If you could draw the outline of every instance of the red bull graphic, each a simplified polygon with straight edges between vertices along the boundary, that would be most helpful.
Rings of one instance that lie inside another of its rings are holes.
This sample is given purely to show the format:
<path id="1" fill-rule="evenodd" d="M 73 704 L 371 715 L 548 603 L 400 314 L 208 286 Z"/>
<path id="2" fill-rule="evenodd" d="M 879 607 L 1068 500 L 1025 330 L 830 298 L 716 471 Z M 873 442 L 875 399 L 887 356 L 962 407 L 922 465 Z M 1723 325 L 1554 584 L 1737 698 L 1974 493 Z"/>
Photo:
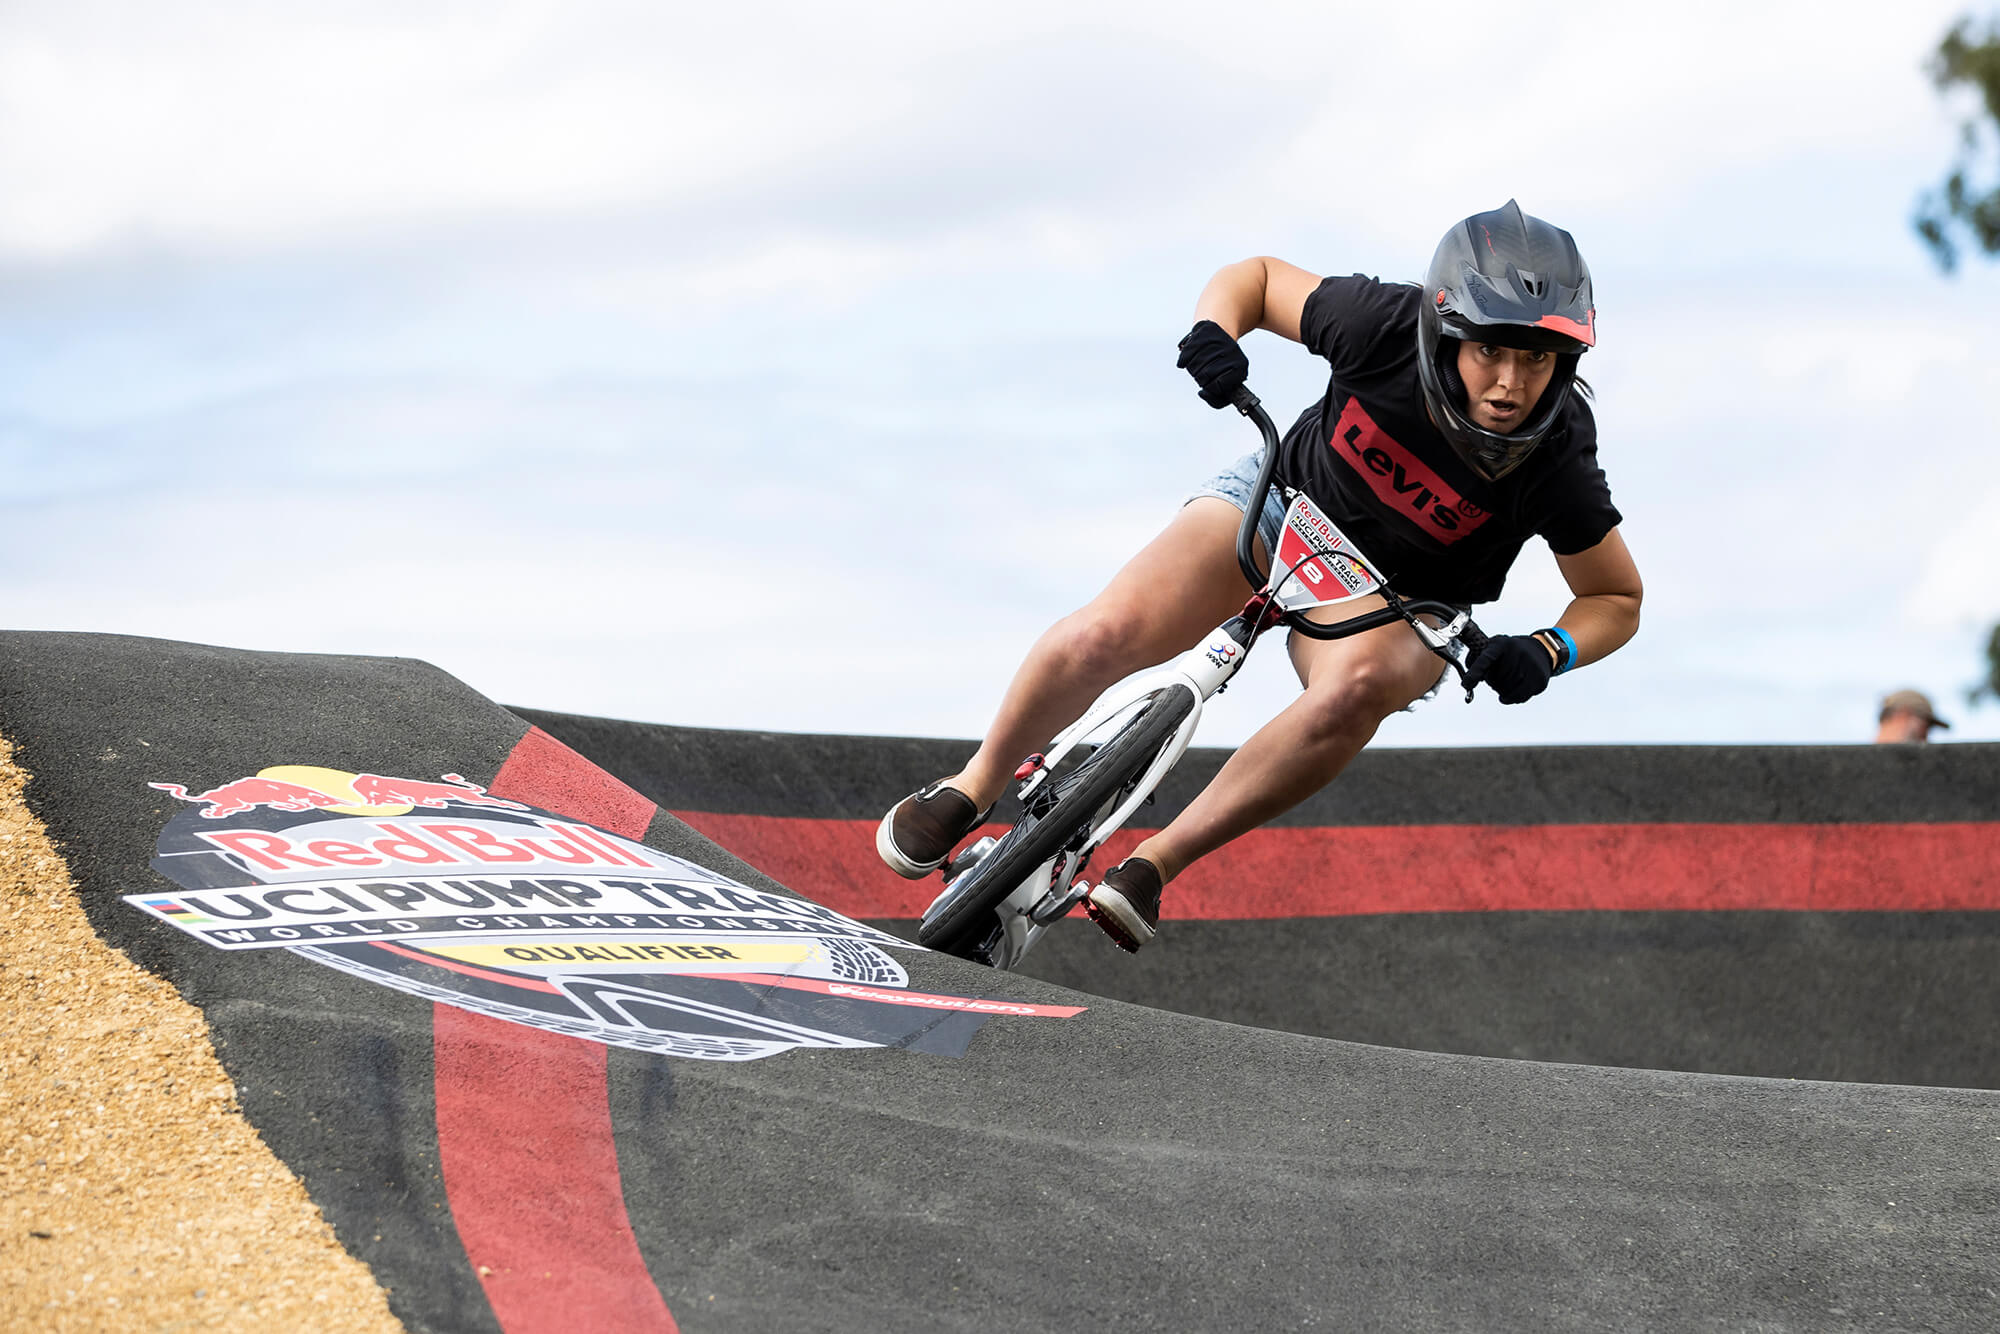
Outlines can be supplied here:
<path id="1" fill-rule="evenodd" d="M 442 783 L 366 772 L 350 776 L 329 770 L 310 771 L 333 775 L 332 791 L 267 772 L 238 779 L 192 796 L 184 784 L 153 782 L 148 785 L 186 802 L 203 804 L 202 817 L 217 820 L 263 807 L 288 812 L 365 807 L 421 807 L 440 809 L 454 804 L 515 810 L 528 809 L 520 803 L 487 795 L 487 789 L 453 773 L 441 774 Z"/>
<path id="2" fill-rule="evenodd" d="M 1280 535 L 1276 563 L 1279 568 L 1294 571 L 1277 590 L 1280 603 L 1290 611 L 1325 605 L 1373 592 L 1381 586 L 1379 580 L 1354 544 L 1303 495 L 1293 501 Z"/>
<path id="3" fill-rule="evenodd" d="M 352 780 L 352 788 L 364 805 L 404 805 L 440 808 L 453 803 L 518 810 L 528 809 L 524 804 L 487 795 L 485 788 L 467 781 L 458 773 L 441 774 L 444 783 L 436 783 L 362 772 Z"/>
<path id="4" fill-rule="evenodd" d="M 804 898 L 751 887 L 632 839 L 507 799 L 450 772 L 439 782 L 282 764 L 194 795 L 182 783 L 150 783 L 187 804 L 163 829 L 152 865 L 171 884 L 124 897 L 131 907 L 220 952 L 277 951 L 414 996 L 581 1039 L 668 1056 L 734 1062 L 800 1049 L 880 1047 L 959 1057 L 985 1022 L 1074 1018 L 1082 1008 L 918 990 L 895 953 L 926 950 Z"/>
<path id="5" fill-rule="evenodd" d="M 353 804 L 351 800 L 296 783 L 259 777 L 237 779 L 196 795 L 190 795 L 182 784 L 154 782 L 147 784 L 183 801 L 206 804 L 200 814 L 207 819 L 218 819 L 263 807 L 291 812 Z"/>

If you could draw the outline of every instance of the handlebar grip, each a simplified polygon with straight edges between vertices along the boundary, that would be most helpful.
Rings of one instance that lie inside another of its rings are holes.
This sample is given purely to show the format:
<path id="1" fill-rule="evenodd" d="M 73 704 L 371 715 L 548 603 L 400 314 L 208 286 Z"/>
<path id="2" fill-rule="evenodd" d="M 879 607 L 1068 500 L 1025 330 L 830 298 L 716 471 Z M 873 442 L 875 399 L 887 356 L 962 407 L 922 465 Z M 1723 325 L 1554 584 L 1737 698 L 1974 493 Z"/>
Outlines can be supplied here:
<path id="1" fill-rule="evenodd" d="M 1254 408 L 1260 406 L 1260 400 L 1245 384 L 1238 387 L 1233 393 L 1230 400 L 1231 404 L 1243 415 L 1249 416 Z"/>

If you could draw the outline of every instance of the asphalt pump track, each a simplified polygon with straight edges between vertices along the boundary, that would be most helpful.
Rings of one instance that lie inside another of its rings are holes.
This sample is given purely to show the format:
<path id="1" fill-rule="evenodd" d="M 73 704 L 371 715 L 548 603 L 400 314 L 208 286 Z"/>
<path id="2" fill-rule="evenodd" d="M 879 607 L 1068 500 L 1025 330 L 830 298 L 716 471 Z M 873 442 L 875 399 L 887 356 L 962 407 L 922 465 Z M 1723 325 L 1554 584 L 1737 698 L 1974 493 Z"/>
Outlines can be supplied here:
<path id="1" fill-rule="evenodd" d="M 1994 747 L 1507 750 L 1369 755 L 1324 796 L 1173 886 L 1162 941 L 1130 960 L 1081 927 L 1055 932 L 1024 975 L 998 975 L 907 942 L 923 894 L 870 863 L 866 836 L 887 802 L 964 757 L 959 743 L 724 733 L 506 710 L 423 662 L 264 654 L 118 636 L 0 634 L 0 721 L 97 934 L 200 1008 L 244 1114 L 414 1330 L 1463 1329 L 1970 1329 L 1996 1326 L 2000 1063 L 1995 1054 L 1996 754 Z M 1197 752 L 1156 809 L 1165 815 L 1220 759 Z"/>

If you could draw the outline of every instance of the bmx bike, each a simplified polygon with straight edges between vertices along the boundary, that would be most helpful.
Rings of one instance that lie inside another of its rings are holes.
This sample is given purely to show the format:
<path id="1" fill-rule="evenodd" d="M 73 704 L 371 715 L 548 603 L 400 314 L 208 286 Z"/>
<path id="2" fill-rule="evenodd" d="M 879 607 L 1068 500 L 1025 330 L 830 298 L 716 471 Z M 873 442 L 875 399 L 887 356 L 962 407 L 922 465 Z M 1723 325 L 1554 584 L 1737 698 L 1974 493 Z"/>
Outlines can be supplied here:
<path id="1" fill-rule="evenodd" d="M 1366 556 L 1305 496 L 1292 491 L 1268 578 L 1255 561 L 1256 526 L 1275 477 L 1279 433 L 1248 387 L 1237 390 L 1232 405 L 1257 426 L 1264 440 L 1263 463 L 1237 535 L 1236 557 L 1253 593 L 1241 611 L 1177 659 L 1111 687 L 1043 752 L 1030 756 L 1016 771 L 1023 814 L 1007 833 L 977 840 L 942 868 L 947 885 L 923 913 L 916 939 L 929 948 L 1007 970 L 1018 966 L 1044 932 L 1083 901 L 1091 886 L 1080 878 L 1094 853 L 1143 806 L 1190 746 L 1205 703 L 1234 677 L 1262 632 L 1279 624 L 1319 640 L 1347 637 L 1402 620 L 1456 672 L 1470 702 L 1467 662 L 1487 640 L 1465 610 L 1442 602 L 1400 598 Z M 1304 612 L 1377 594 L 1387 605 L 1329 625 L 1308 620 Z"/>

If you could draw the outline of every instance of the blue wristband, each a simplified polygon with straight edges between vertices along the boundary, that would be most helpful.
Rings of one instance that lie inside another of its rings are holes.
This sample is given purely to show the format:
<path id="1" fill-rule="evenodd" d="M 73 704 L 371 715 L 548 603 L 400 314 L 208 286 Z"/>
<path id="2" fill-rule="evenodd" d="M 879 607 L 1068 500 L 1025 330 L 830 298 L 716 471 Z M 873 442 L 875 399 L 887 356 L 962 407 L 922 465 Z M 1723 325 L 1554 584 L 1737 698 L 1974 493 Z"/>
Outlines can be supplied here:
<path id="1" fill-rule="evenodd" d="M 1547 635 L 1558 647 L 1557 661 L 1552 675 L 1559 675 L 1567 672 L 1576 666 L 1577 652 L 1575 641 L 1567 631 L 1557 626 L 1551 626 L 1537 633 Z"/>

